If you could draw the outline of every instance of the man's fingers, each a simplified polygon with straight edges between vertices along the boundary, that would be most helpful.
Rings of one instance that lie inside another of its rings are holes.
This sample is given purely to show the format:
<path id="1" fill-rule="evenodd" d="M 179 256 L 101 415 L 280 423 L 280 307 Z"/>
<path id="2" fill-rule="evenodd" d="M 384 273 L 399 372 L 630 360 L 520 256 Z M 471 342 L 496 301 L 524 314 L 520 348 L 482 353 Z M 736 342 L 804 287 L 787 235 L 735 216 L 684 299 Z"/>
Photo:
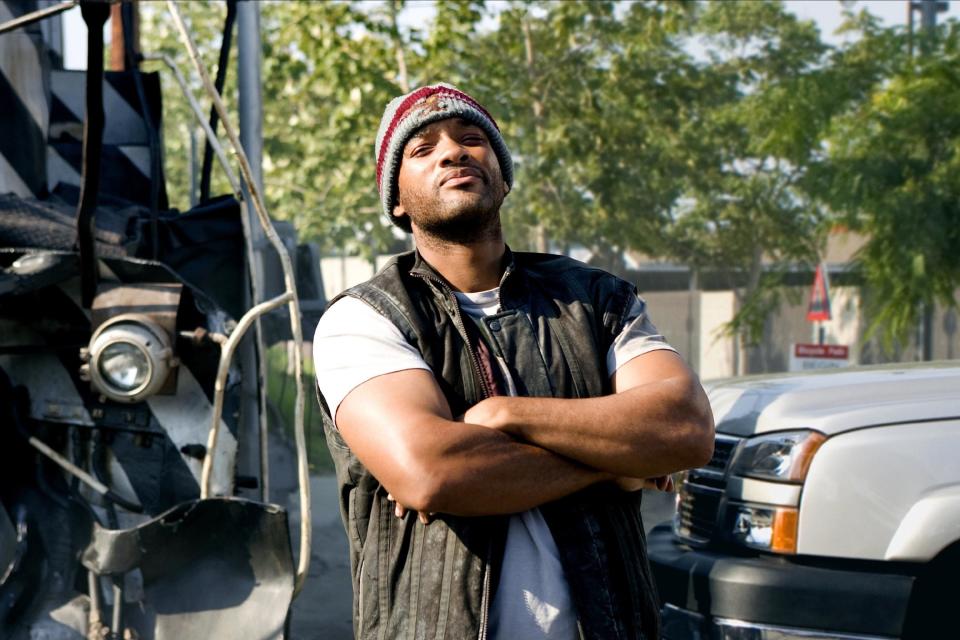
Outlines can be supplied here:
<path id="1" fill-rule="evenodd" d="M 389 492 L 387 495 L 387 500 L 395 503 L 394 510 L 395 516 L 402 519 L 406 514 L 408 510 L 396 500 Z M 434 514 L 432 513 L 428 513 L 418 512 L 418 519 L 424 524 L 429 524 Z"/>
<path id="2" fill-rule="evenodd" d="M 398 502 L 397 503 L 395 498 L 392 494 L 388 493 L 387 496 L 387 500 L 395 503 L 394 508 L 394 512 L 397 518 L 402 518 L 406 512 L 406 508 Z"/>

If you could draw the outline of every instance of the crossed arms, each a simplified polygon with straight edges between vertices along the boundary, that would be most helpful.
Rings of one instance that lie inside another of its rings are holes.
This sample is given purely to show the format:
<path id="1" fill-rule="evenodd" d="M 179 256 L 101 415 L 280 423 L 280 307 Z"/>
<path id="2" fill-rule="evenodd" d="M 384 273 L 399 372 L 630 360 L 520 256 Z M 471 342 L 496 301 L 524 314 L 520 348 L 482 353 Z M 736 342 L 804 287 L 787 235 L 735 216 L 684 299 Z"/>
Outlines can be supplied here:
<path id="1" fill-rule="evenodd" d="M 705 394 L 695 376 L 673 351 L 657 350 L 636 357 L 618 369 L 612 378 L 614 394 L 590 399 L 527 398 L 499 396 L 487 399 L 470 408 L 459 421 L 453 415 L 432 373 L 421 369 L 407 369 L 372 378 L 352 390 L 341 403 L 336 416 L 337 428 L 354 453 L 402 506 L 424 513 L 437 512 L 468 516 L 503 514 L 523 511 L 565 496 L 596 483 L 621 478 L 648 478 L 706 464 L 713 450 L 713 422 Z"/>
<path id="2" fill-rule="evenodd" d="M 713 450 L 713 419 L 702 387 L 678 355 L 668 350 L 656 350 L 637 357 L 620 367 L 613 377 L 613 395 L 575 400 L 551 398 L 491 397 L 470 408 L 460 421 L 454 418 L 432 373 L 421 369 L 408 369 L 372 378 L 352 390 L 338 407 L 336 420 L 341 435 L 360 460 L 402 506 L 424 513 L 436 512 L 470 516 L 515 513 L 561 498 L 595 483 L 622 478 L 648 478 L 706 464 Z"/>

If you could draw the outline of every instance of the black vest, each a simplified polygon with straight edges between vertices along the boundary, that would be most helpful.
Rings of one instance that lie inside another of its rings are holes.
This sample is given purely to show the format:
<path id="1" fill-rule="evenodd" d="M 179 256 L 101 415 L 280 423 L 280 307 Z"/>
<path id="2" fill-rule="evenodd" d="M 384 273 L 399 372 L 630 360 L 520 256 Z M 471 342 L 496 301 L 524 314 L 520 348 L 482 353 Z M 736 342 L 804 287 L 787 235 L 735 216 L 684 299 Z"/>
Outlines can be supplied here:
<path id="1" fill-rule="evenodd" d="M 322 401 L 327 442 L 337 470 L 342 516 L 349 541 L 354 595 L 354 635 L 361 640 L 486 638 L 487 615 L 497 581 L 506 533 L 507 516 L 461 517 L 441 514 L 426 527 L 413 516 L 395 518 L 383 487 L 348 449 Z M 564 398 L 594 397 L 611 393 L 605 359 L 636 293 L 632 285 L 605 272 L 561 256 L 507 252 L 509 264 L 500 285 L 500 312 L 483 319 L 492 354 L 506 361 L 519 395 Z M 558 547 L 583 637 L 592 640 L 659 639 L 658 600 L 650 572 L 640 511 L 641 492 L 629 493 L 603 483 L 540 507 Z M 374 278 L 341 294 L 361 299 L 394 323 L 432 369 L 455 416 L 484 398 L 485 390 L 452 288 L 415 252 L 394 257 Z"/>

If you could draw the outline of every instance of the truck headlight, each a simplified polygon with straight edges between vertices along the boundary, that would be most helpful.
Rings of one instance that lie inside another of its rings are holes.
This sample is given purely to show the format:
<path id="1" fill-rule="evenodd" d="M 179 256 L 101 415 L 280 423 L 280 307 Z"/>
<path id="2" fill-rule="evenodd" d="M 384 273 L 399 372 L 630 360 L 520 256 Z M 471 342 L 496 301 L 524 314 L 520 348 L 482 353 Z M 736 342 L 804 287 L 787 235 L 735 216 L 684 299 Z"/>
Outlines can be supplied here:
<path id="1" fill-rule="evenodd" d="M 733 513 L 731 533 L 734 540 L 748 547 L 766 551 L 782 553 L 796 553 L 797 545 L 798 510 L 794 508 L 742 504 L 730 506 Z"/>
<path id="2" fill-rule="evenodd" d="M 133 314 L 123 314 L 104 322 L 93 334 L 88 348 L 82 351 L 81 356 L 86 361 L 81 370 L 82 375 L 90 380 L 96 390 L 111 399 L 122 402 L 138 402 L 154 394 L 162 388 L 175 362 L 169 334 L 147 317 Z"/>
<path id="3" fill-rule="evenodd" d="M 750 438 L 741 445 L 731 464 L 731 474 L 738 476 L 785 482 L 799 483 L 803 481 L 815 453 L 826 439 L 824 434 L 810 430 L 799 430 L 774 433 Z"/>
<path id="4" fill-rule="evenodd" d="M 97 364 L 101 379 L 109 386 L 122 392 L 129 392 L 138 389 L 149 379 L 152 367 L 148 356 L 138 345 L 125 341 L 118 341 L 110 344 L 103 349 L 98 358 Z"/>

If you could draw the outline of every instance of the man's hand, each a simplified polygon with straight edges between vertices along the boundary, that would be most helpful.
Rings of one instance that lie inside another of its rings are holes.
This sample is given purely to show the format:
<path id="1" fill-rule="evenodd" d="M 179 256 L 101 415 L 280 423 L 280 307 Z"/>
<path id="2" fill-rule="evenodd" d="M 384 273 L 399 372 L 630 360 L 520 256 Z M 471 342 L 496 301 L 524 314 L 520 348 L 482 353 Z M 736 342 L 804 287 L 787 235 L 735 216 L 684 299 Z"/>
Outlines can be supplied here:
<path id="1" fill-rule="evenodd" d="M 480 425 L 511 436 L 517 441 L 533 444 L 587 466 L 613 475 L 634 478 L 654 477 L 705 464 L 713 453 L 713 421 L 708 401 L 698 380 L 676 353 L 666 350 L 656 350 L 636 357 L 620 367 L 611 379 L 614 393 L 600 397 L 581 399 L 497 396 L 483 400 L 464 413 L 463 422 Z"/>
<path id="2" fill-rule="evenodd" d="M 393 495 L 388 493 L 387 497 L 388 501 L 395 503 L 394 509 L 394 513 L 397 518 L 404 518 L 408 510 L 393 497 Z M 418 518 L 425 525 L 429 523 L 435 514 L 433 513 L 417 512 Z"/>
<path id="3" fill-rule="evenodd" d="M 675 488 L 672 475 L 664 475 L 652 478 L 640 478 L 618 477 L 613 482 L 621 489 L 627 492 L 633 492 L 645 489 L 673 492 Z"/>

